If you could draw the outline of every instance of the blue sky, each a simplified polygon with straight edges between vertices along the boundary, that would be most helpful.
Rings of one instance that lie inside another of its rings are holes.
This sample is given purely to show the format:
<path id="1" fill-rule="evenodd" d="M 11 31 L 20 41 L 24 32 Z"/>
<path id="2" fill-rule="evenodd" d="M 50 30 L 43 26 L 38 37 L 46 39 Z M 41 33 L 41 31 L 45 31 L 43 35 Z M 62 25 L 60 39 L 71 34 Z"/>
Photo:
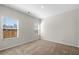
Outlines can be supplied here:
<path id="1" fill-rule="evenodd" d="M 17 24 L 17 21 L 14 19 L 10 17 L 6 16 L 5 18 L 4 16 L 3 23 L 3 24 L 14 25 L 12 24 Z"/>

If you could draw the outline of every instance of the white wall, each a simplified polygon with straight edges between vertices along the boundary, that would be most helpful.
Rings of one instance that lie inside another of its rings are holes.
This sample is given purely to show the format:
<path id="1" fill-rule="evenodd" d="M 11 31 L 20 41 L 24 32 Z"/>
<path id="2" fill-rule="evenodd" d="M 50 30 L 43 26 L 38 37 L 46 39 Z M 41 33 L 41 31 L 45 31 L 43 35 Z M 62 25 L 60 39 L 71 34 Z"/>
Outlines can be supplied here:
<path id="1" fill-rule="evenodd" d="M 78 10 L 78 15 L 77 26 L 77 32 L 78 36 L 77 34 L 78 42 L 77 40 L 78 44 L 77 46 L 79 47 L 79 8 Z"/>
<path id="2" fill-rule="evenodd" d="M 41 34 L 43 39 L 46 40 L 47 40 L 59 43 L 68 45 L 75 46 L 77 47 L 78 45 L 77 46 L 78 42 L 78 41 L 77 37 L 78 39 L 77 35 L 78 37 L 77 29 L 78 31 L 77 25 L 78 27 L 78 21 L 77 23 L 78 19 L 78 10 L 77 9 L 73 9 L 75 10 L 68 11 L 58 15 L 49 17 L 45 19 L 43 19 L 41 26 Z"/>
<path id="3" fill-rule="evenodd" d="M 19 38 L 15 39 L 11 39 L 7 40 L 5 39 L 1 39 L 1 36 L 0 39 L 0 50 L 12 47 L 25 43 L 33 41 L 37 39 L 35 34 L 34 29 L 35 25 L 34 25 L 37 21 L 37 19 L 33 17 L 27 15 L 18 11 L 8 8 L 4 6 L 0 5 L 0 17 L 5 16 L 9 16 L 15 19 L 18 19 L 19 21 L 19 27 L 20 25 L 19 34 Z M 0 18 L 0 20 L 1 20 L 1 19 Z"/>

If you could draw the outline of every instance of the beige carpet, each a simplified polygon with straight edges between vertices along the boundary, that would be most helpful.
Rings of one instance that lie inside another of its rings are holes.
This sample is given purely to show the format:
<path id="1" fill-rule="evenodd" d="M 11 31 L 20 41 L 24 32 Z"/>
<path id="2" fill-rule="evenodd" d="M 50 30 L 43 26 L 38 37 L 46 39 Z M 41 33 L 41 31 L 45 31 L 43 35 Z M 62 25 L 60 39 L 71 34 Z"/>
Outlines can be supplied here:
<path id="1" fill-rule="evenodd" d="M 70 55 L 75 54 L 79 54 L 79 48 L 74 47 L 70 46 L 68 46 L 56 43 L 44 40 L 39 40 L 29 43 L 16 47 L 5 50 L 1 51 L 0 52 L 1 55 L 69 55 L 72 54 Z"/>

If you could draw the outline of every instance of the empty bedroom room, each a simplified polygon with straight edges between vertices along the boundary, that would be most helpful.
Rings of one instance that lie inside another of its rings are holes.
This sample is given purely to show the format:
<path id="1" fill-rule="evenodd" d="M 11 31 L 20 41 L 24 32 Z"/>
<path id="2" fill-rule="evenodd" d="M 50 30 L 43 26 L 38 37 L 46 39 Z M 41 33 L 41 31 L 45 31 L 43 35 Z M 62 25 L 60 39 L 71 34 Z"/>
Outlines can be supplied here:
<path id="1" fill-rule="evenodd" d="M 0 4 L 0 55 L 78 55 L 79 53 L 79 4 Z"/>

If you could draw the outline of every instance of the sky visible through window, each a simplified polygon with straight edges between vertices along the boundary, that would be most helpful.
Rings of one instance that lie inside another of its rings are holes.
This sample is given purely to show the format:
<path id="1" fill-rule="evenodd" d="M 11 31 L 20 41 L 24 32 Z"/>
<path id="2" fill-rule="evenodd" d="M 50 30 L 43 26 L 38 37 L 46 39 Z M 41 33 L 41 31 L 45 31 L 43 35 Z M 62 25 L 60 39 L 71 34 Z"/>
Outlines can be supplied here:
<path id="1" fill-rule="evenodd" d="M 10 17 L 6 16 L 5 18 L 4 16 L 3 24 L 7 25 L 12 26 L 15 24 L 17 24 L 17 21 L 14 19 Z"/>

